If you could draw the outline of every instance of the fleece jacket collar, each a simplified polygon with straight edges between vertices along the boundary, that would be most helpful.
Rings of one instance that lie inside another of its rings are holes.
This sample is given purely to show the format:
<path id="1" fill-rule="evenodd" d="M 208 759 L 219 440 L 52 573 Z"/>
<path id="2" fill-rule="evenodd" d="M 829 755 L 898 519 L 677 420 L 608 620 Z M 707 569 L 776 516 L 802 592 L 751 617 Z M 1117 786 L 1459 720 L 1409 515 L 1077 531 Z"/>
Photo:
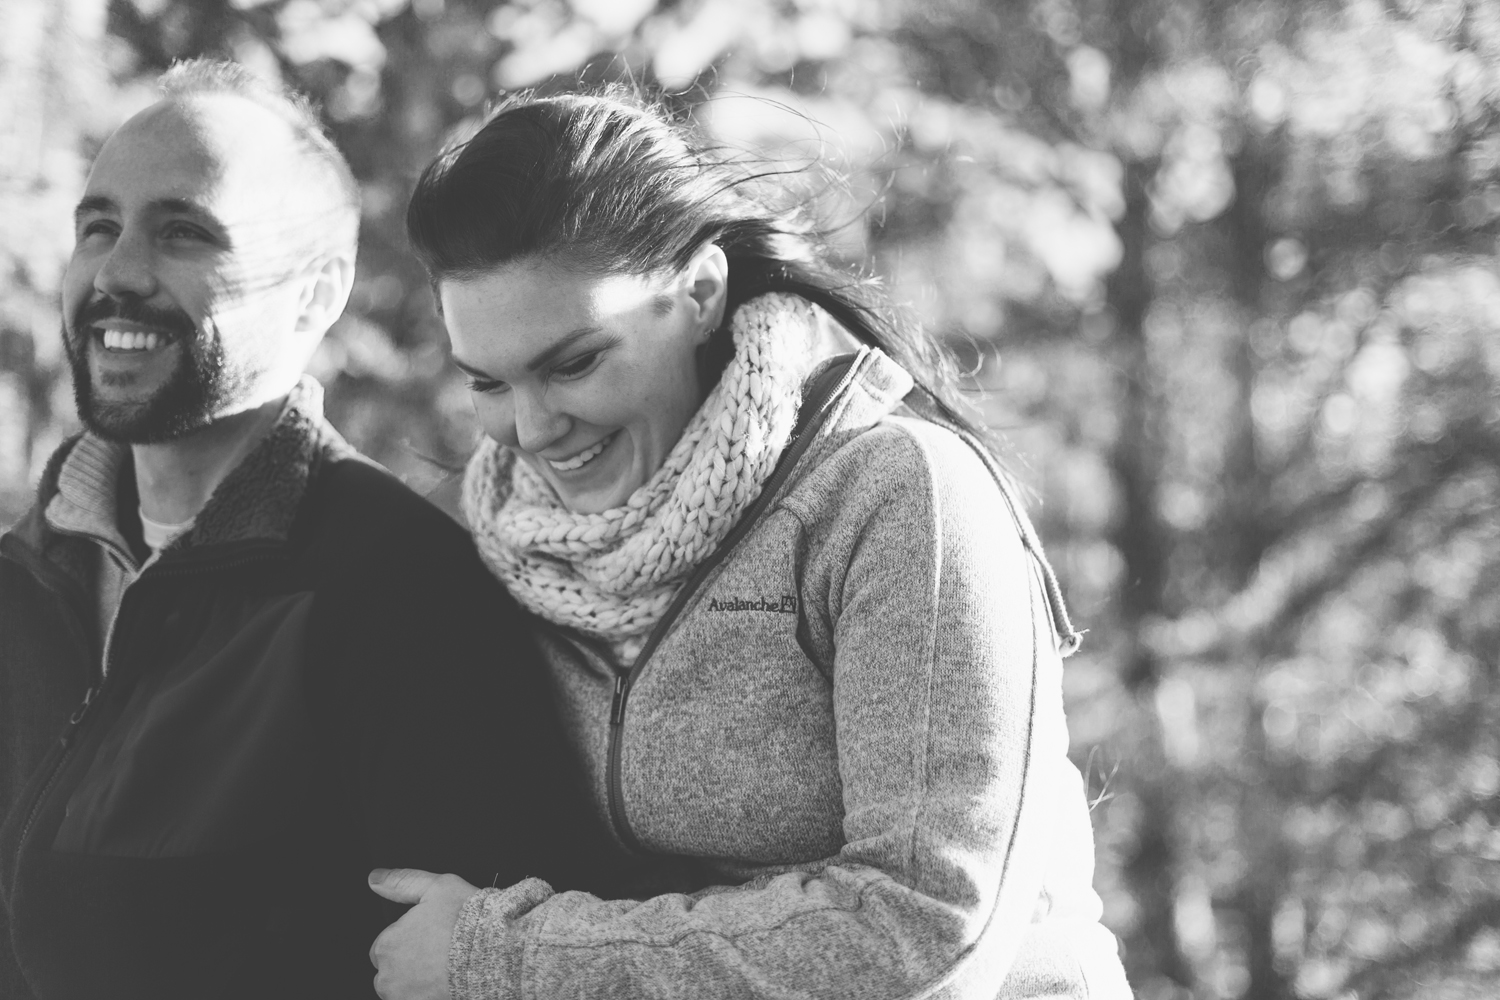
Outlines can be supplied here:
<path id="1" fill-rule="evenodd" d="M 816 437 L 800 460 L 787 488 L 794 484 L 809 470 L 816 467 L 827 454 L 835 450 L 852 434 L 868 429 L 897 409 L 915 386 L 913 378 L 904 368 L 878 348 L 863 346 L 855 353 L 837 394 L 830 404 L 827 418 L 822 422 Z M 832 358 L 818 366 L 804 384 L 811 387 L 826 369 L 844 358 Z"/>
<path id="2" fill-rule="evenodd" d="M 171 542 L 163 552 L 251 541 L 285 543 L 308 484 L 324 457 L 354 452 L 322 416 L 322 388 L 313 378 L 305 375 L 291 393 L 277 421 L 246 458 L 225 477 L 195 520 L 192 528 Z M 128 549 L 117 525 L 117 491 L 120 476 L 131 461 L 129 446 L 104 440 L 91 433 L 83 433 L 43 480 L 40 494 L 49 528 L 69 534 L 85 535 L 122 549 Z"/>

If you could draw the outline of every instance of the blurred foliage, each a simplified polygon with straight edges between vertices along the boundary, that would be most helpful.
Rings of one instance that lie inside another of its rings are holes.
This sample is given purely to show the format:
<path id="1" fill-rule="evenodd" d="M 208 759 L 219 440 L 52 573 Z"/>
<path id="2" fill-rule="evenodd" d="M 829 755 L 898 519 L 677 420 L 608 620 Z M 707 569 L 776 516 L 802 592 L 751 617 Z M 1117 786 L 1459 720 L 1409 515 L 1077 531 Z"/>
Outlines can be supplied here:
<path id="1" fill-rule="evenodd" d="M 1495 668 L 1500 637 L 1500 417 L 1500 271 L 1500 1 L 1482 0 L 512 0 L 5 0 L 0 23 L 0 524 L 16 516 L 43 461 L 74 419 L 57 334 L 56 287 L 86 159 L 121 118 L 150 100 L 150 78 L 177 57 L 225 54 L 316 95 L 365 189 L 364 239 L 354 300 L 315 361 L 335 420 L 355 442 L 422 489 L 463 459 L 475 432 L 423 279 L 406 252 L 400 223 L 410 182 L 440 144 L 502 90 L 627 79 L 655 85 L 734 147 L 841 165 L 852 182 L 816 193 L 849 259 L 868 262 L 972 365 L 976 404 L 1013 442 L 1020 473 L 1040 495 L 1039 520 L 1090 639 L 1066 676 L 1074 744 L 1095 798 L 1100 890 L 1141 998 L 1482 997 L 1500 982 L 1500 702 Z"/>

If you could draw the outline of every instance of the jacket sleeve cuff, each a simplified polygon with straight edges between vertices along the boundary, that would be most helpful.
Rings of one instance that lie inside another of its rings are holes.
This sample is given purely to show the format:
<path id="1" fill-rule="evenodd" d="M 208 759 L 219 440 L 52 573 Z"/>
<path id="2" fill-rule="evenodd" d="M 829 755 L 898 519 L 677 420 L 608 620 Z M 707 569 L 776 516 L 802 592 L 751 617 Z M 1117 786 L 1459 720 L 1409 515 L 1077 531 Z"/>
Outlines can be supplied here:
<path id="1" fill-rule="evenodd" d="M 461 911 L 451 937 L 448 964 L 449 989 L 453 1000 L 518 1000 L 522 996 L 521 971 L 525 944 L 521 933 L 512 927 L 512 923 L 553 895 L 552 887 L 540 879 L 530 878 L 504 889 L 482 889 L 470 896 Z"/>

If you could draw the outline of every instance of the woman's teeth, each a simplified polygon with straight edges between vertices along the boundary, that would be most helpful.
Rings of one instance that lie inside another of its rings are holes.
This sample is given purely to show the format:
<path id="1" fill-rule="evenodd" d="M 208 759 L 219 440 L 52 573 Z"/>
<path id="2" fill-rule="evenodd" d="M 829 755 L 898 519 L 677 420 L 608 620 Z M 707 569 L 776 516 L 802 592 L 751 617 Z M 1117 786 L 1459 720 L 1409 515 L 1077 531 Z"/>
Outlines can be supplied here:
<path id="1" fill-rule="evenodd" d="M 614 435 L 612 434 L 599 441 L 593 446 L 565 461 L 559 462 L 548 460 L 549 464 L 556 470 L 565 472 L 575 470 L 582 467 L 600 454 L 613 439 Z"/>
<path id="2" fill-rule="evenodd" d="M 104 330 L 102 334 L 103 347 L 118 350 L 139 350 L 148 351 L 156 348 L 165 342 L 165 338 L 153 332 L 130 332 L 115 330 Z"/>

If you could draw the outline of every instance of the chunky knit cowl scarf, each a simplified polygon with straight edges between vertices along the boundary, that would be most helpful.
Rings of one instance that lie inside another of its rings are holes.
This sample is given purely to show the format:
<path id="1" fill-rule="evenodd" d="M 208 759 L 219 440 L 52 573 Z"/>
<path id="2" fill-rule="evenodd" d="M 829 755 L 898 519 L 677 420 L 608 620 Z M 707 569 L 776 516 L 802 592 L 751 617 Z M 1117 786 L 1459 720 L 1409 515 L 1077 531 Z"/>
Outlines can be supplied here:
<path id="1" fill-rule="evenodd" d="M 632 660 L 686 578 L 717 547 L 759 493 L 795 428 L 803 378 L 809 373 L 820 321 L 815 307 L 798 296 L 774 292 L 743 303 L 731 319 L 734 355 L 660 468 L 620 506 L 593 515 L 568 511 L 542 476 L 508 449 L 486 437 L 466 466 L 462 505 L 483 559 L 523 606 L 547 620 L 605 640 L 623 660 Z"/>

